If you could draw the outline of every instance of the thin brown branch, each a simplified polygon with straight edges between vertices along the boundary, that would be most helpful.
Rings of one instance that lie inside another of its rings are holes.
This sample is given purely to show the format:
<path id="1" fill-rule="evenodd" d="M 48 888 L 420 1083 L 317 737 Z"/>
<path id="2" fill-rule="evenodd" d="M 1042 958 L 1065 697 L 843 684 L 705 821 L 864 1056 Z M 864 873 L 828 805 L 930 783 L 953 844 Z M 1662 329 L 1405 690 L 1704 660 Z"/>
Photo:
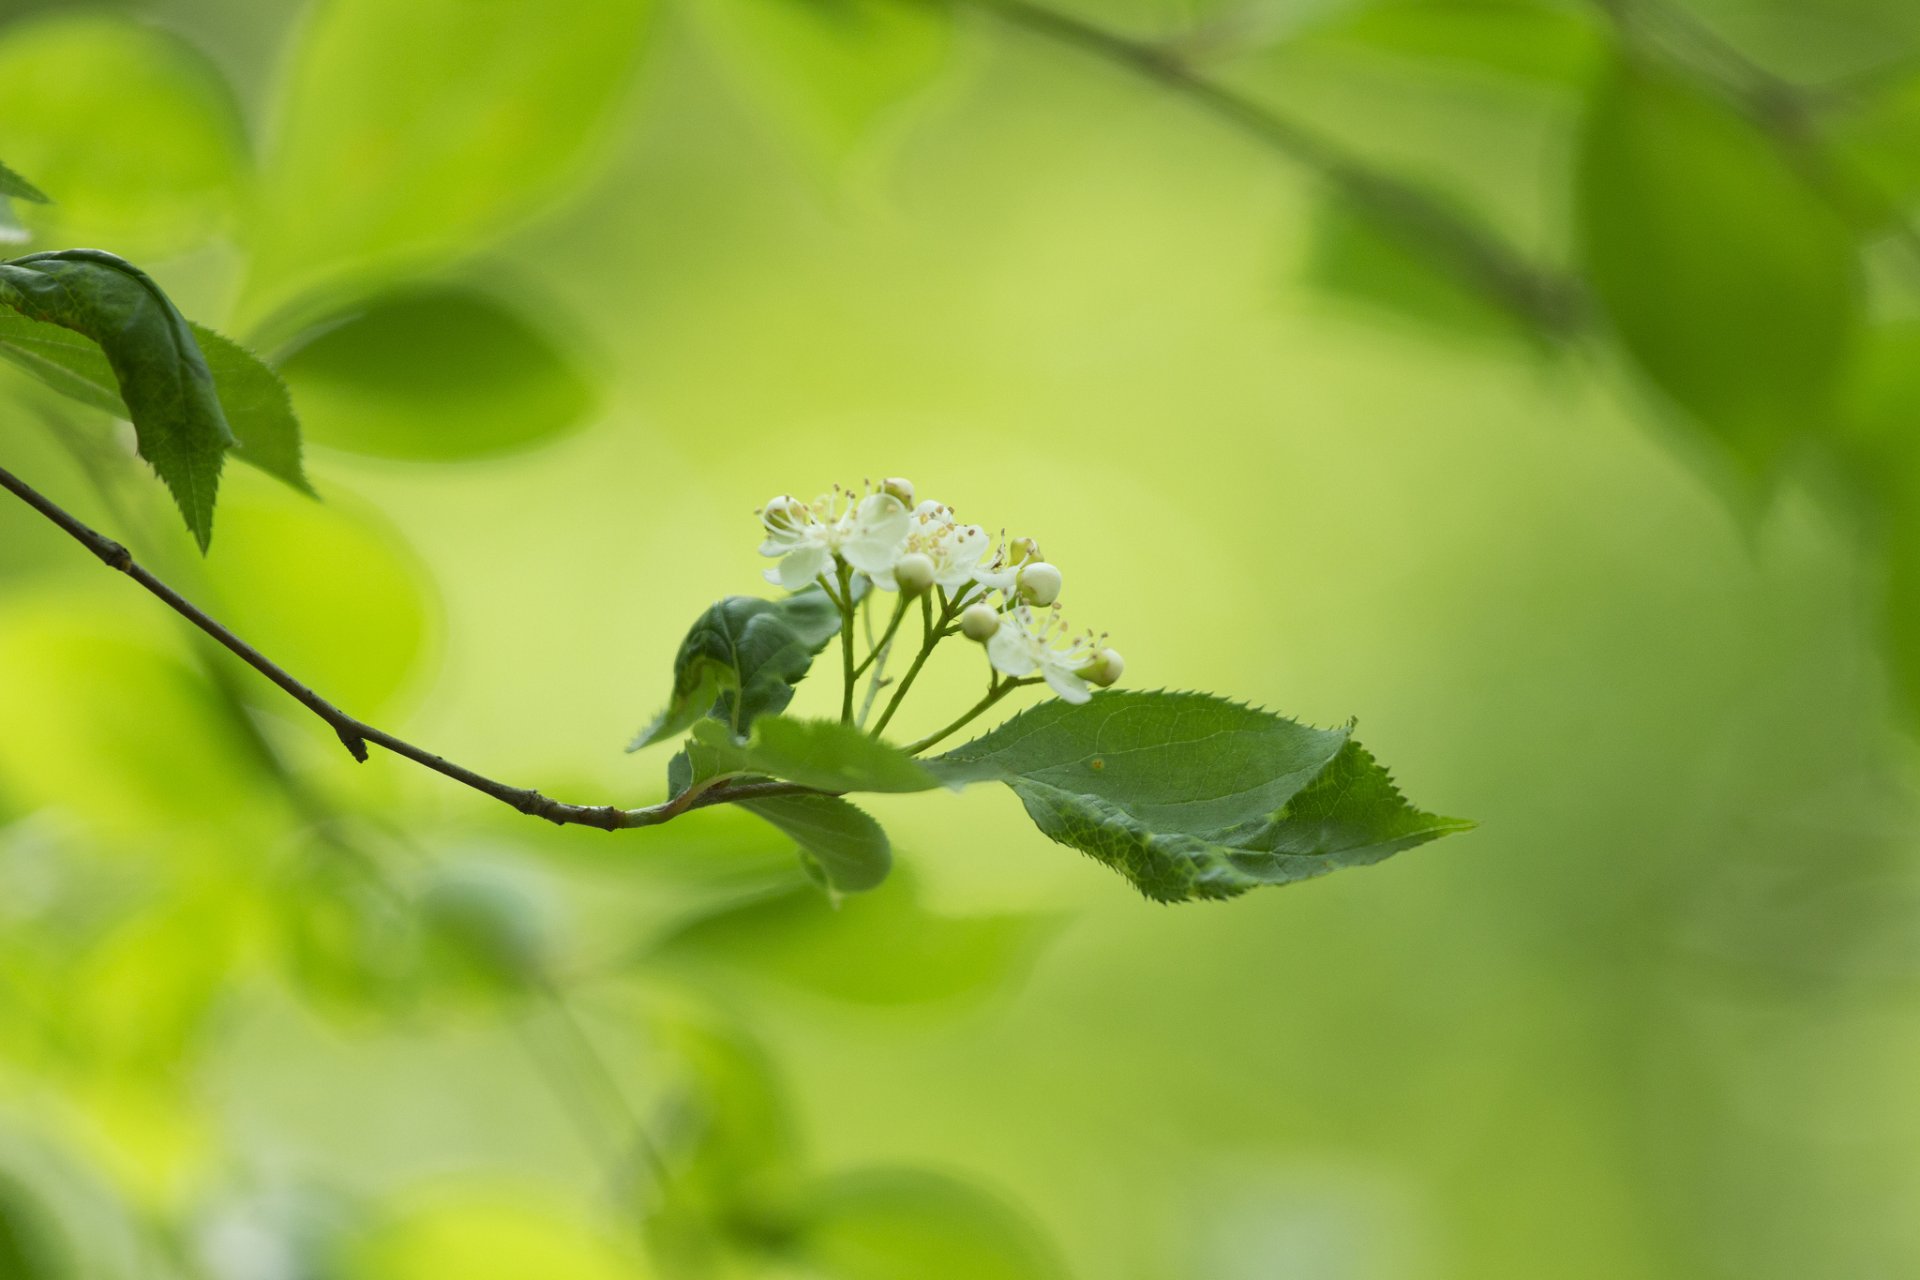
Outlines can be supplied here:
<path id="1" fill-rule="evenodd" d="M 1369 165 L 1317 131 L 1197 72 L 1173 47 L 1124 36 L 1074 16 L 1025 0 L 944 0 L 956 7 L 970 8 L 1135 73 L 1188 100 L 1267 147 L 1310 170 L 1388 232 L 1426 246 L 1472 286 L 1546 335 L 1564 340 L 1578 335 L 1585 322 L 1579 282 L 1572 277 L 1532 262 L 1503 239 L 1457 213 L 1423 189 Z"/>
<path id="2" fill-rule="evenodd" d="M 610 831 L 659 825 L 696 808 L 774 796 L 813 793 L 812 789 L 777 781 L 724 781 L 705 789 L 693 789 L 659 805 L 628 809 L 610 805 L 590 806 L 557 801 L 531 789 L 515 787 L 480 774 L 355 717 L 328 701 L 137 563 L 125 546 L 95 531 L 2 466 L 0 484 L 79 543 L 109 567 L 123 573 L 266 678 L 328 725 L 357 761 L 366 762 L 370 742 L 490 797 L 518 811 L 561 825 L 582 825 Z"/>

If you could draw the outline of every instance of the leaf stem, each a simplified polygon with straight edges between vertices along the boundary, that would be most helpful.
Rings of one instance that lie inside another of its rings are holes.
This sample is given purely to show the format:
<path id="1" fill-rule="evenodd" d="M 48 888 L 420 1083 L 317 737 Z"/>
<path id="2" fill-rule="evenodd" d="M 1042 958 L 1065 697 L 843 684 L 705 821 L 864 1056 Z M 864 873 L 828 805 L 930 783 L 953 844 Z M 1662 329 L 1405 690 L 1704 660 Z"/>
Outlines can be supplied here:
<path id="1" fill-rule="evenodd" d="M 937 744 L 985 712 L 1015 689 L 1027 687 L 1042 682 L 1039 677 L 999 680 L 990 681 L 988 693 L 969 710 L 947 726 L 903 748 L 908 755 L 915 755 Z"/>
<path id="2" fill-rule="evenodd" d="M 891 618 L 877 643 L 869 636 L 869 652 L 866 658 L 859 664 L 854 673 L 856 677 L 864 674 L 890 645 L 902 621 L 909 603 L 909 599 L 903 592 L 899 598 Z"/>
<path id="3" fill-rule="evenodd" d="M 843 661 L 843 694 L 841 720 L 843 724 L 852 725 L 854 720 L 853 707 L 857 680 L 854 655 L 854 613 L 851 587 L 852 567 L 843 561 L 839 561 L 837 576 L 840 589 L 841 634 Z"/>
<path id="4" fill-rule="evenodd" d="M 951 607 L 942 591 L 943 606 L 938 624 L 934 620 L 931 595 L 923 595 L 923 643 L 911 665 L 883 711 L 880 719 L 871 732 L 872 736 L 879 737 L 896 713 L 907 693 L 939 641 L 948 633 L 945 628 L 951 619 Z"/>
<path id="5" fill-rule="evenodd" d="M 559 825 L 582 825 L 608 831 L 657 826 L 695 808 L 777 796 L 821 793 L 816 789 L 783 782 L 755 781 L 726 782 L 655 805 L 630 809 L 607 805 L 591 806 L 556 801 L 532 789 L 513 787 L 439 756 L 351 715 L 328 701 L 137 563 L 123 545 L 95 531 L 9 471 L 0 466 L 0 488 L 13 494 L 87 549 L 103 563 L 127 576 L 325 722 L 357 761 L 366 762 L 371 743 L 480 792 L 524 814 L 539 817 Z"/>

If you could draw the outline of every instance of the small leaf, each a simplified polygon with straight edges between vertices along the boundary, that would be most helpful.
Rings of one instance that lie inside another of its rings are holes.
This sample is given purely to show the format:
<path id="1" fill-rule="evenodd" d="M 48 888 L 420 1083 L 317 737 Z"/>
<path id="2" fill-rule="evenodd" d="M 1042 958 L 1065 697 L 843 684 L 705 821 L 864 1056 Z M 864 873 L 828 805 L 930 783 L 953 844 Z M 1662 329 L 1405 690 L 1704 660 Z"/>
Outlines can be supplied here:
<path id="1" fill-rule="evenodd" d="M 820 876 L 832 892 L 855 893 L 874 888 L 885 880 L 892 863 L 889 840 L 877 822 L 852 804 L 837 797 L 802 794 L 737 802 L 745 809 L 780 829 L 799 844 L 805 866 Z"/>
<path id="2" fill-rule="evenodd" d="M 693 626 L 675 658 L 673 693 L 665 710 L 634 741 L 628 750 L 637 750 L 682 733 L 725 696 L 725 714 L 736 733 L 746 733 L 758 717 L 783 711 L 815 657 L 840 630 L 840 612 L 817 586 L 778 601 L 732 596 L 712 606 Z"/>
<path id="3" fill-rule="evenodd" d="M 549 334 L 505 302 L 468 288 L 437 286 L 392 292 L 317 323 L 280 363 L 283 374 L 296 391 L 313 441 L 370 456 L 407 460 L 444 461 L 496 456 L 547 441 L 579 425 L 593 409 L 596 395 L 586 376 Z"/>
<path id="4" fill-rule="evenodd" d="M 945 915 L 926 910 L 913 879 L 903 867 L 878 889 L 834 905 L 804 886 L 780 889 L 749 901 L 725 905 L 679 926 L 647 957 L 648 963 L 694 964 L 745 973 L 762 981 L 852 1003 L 890 1005 L 943 1000 L 980 993 L 1004 983 L 1024 967 L 1037 948 L 1045 919 L 1030 914 Z"/>
<path id="5" fill-rule="evenodd" d="M 1861 273 L 1852 232 L 1757 126 L 1696 86 L 1654 68 L 1624 62 L 1601 85 L 1585 128 L 1577 176 L 1578 224 L 1586 274 L 1631 361 L 1754 476 L 1769 474 L 1796 436 L 1832 427 L 1836 388 L 1863 314 Z"/>
<path id="6" fill-rule="evenodd" d="M 906 793 L 933 789 L 941 784 L 916 760 L 897 748 L 872 738 L 858 728 L 835 721 L 790 719 L 779 715 L 759 718 L 749 741 L 741 744 L 726 727 L 713 719 L 696 723 L 692 736 L 703 750 L 695 775 L 706 779 L 719 773 L 764 775 L 825 791 Z"/>
<path id="7" fill-rule="evenodd" d="M 37 254 L 0 263 L 0 301 L 30 318 L 68 328 L 100 343 L 137 433 L 139 451 L 168 486 L 203 552 L 211 537 L 214 504 L 224 453 L 235 442 L 215 391 L 213 377 L 190 326 L 151 278 L 125 261 L 102 251 L 79 249 Z"/>
<path id="8" fill-rule="evenodd" d="M 1055 700 L 1026 711 L 976 741 L 927 763 L 935 775 L 955 784 L 992 779 L 1008 783 L 1043 833 L 1118 870 L 1150 898 L 1163 902 L 1230 897 L 1261 885 L 1290 883 L 1349 866 L 1365 865 L 1472 824 L 1424 813 L 1407 804 L 1374 759 L 1350 739 L 1350 729 L 1322 730 L 1204 694 L 1108 691 L 1079 706 Z"/>
<path id="9" fill-rule="evenodd" d="M 50 203 L 50 198 L 19 174 L 3 163 L 0 163 L 0 195 L 35 203 Z"/>
<path id="10" fill-rule="evenodd" d="M 915 1170 L 864 1170 L 830 1179 L 819 1187 L 798 1248 L 824 1274 L 843 1280 L 1060 1280 L 1066 1273 L 1053 1248 L 1026 1217 L 999 1199 L 953 1178 Z"/>
<path id="11" fill-rule="evenodd" d="M 310 496 L 313 491 L 303 469 L 300 425 L 285 387 L 273 370 L 244 348 L 208 328 L 189 321 L 190 328 L 207 363 L 222 410 L 236 438 L 234 455 Z M 98 344 L 59 326 L 11 312 L 0 312 L 0 356 L 34 374 L 52 388 L 82 403 L 122 418 L 127 413 L 112 367 Z"/>

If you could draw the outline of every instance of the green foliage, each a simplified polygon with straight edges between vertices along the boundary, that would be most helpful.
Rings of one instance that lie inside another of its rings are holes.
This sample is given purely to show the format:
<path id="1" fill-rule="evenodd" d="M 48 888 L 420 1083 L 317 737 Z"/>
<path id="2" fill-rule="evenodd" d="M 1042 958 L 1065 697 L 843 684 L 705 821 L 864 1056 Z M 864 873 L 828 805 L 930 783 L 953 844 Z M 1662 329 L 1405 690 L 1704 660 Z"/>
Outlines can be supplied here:
<path id="1" fill-rule="evenodd" d="M 3 163 L 0 163 L 0 196 L 9 197 L 39 203 L 48 203 L 50 198 L 19 174 Z"/>
<path id="2" fill-rule="evenodd" d="M 800 849 L 803 865 L 817 882 L 833 893 L 855 893 L 874 888 L 886 878 L 892 862 L 890 842 L 879 824 L 857 807 L 838 797 L 813 794 L 797 794 L 739 801 L 742 807 L 767 821 L 795 840 Z"/>
<path id="3" fill-rule="evenodd" d="M 311 439 L 367 455 L 418 461 L 446 461 L 494 456 L 547 441 L 578 425 L 594 406 L 594 391 L 570 355 L 528 319 L 493 297 L 464 287 L 438 286 L 396 290 L 316 322 L 279 365 L 298 397 Z"/>
<path id="4" fill-rule="evenodd" d="M 30 318 L 70 329 L 100 344 L 138 434 L 139 451 L 166 483 L 203 551 L 211 539 L 214 504 L 224 453 L 235 442 L 214 387 L 213 376 L 187 322 L 150 277 L 124 260 L 96 250 L 70 250 L 30 255 L 0 263 L 0 301 Z"/>
<path id="5" fill-rule="evenodd" d="M 1013 788 L 1042 832 L 1120 871 L 1151 899 L 1165 902 L 1233 896 L 1260 885 L 1286 884 L 1350 866 L 1365 865 L 1471 825 L 1421 812 L 1408 805 L 1379 766 L 1343 730 L 1320 730 L 1204 694 L 1107 691 L 1080 707 L 1056 700 L 1024 712 L 983 737 L 928 763 L 936 775 L 953 782 L 1000 780 Z"/>
<path id="6" fill-rule="evenodd" d="M 702 780 L 728 774 L 758 774 L 832 792 L 916 792 L 934 788 L 940 784 L 920 762 L 859 729 L 836 721 L 795 719 L 777 716 L 758 719 L 748 740 L 740 743 L 726 726 L 711 718 L 696 724 L 688 749 L 694 761 L 694 776 Z"/>
<path id="7" fill-rule="evenodd" d="M 53 1221 L 26 1186 L 0 1174 L 0 1275 L 12 1280 L 65 1280 L 74 1273 Z"/>
<path id="8" fill-rule="evenodd" d="M 650 962 L 738 973 L 762 983 L 861 1005 L 889 1006 L 948 1000 L 993 991 L 1021 970 L 1037 948 L 1048 922 L 1031 914 L 942 915 L 926 909 L 913 876 L 903 864 L 881 887 L 834 904 L 805 886 L 782 889 L 699 915 L 671 931 L 648 956 Z"/>
<path id="9" fill-rule="evenodd" d="M 241 192 L 251 175 L 246 132 L 236 99 L 208 57 L 157 25 L 139 24 L 77 5 L 0 30 L 0 154 L 58 197 L 30 219 L 35 230 L 60 242 L 99 245 L 141 260 L 193 248 L 233 229 Z M 0 195 L 25 196 L 6 184 L 0 184 Z"/>
<path id="10" fill-rule="evenodd" d="M 693 625 L 674 660 L 673 692 L 665 709 L 636 737 L 629 750 L 637 750 L 682 733 L 723 699 L 719 713 L 738 735 L 746 733 L 760 716 L 782 712 L 816 656 L 839 631 L 842 618 L 833 603 L 816 587 L 776 601 L 734 595 L 714 605 Z"/>
<path id="11" fill-rule="evenodd" d="M 1049 1245 L 1022 1214 L 984 1191 L 941 1175 L 911 1170 L 863 1170 L 821 1183 L 799 1238 L 798 1252 L 826 1275 L 839 1280 L 987 1280 L 1059 1280 L 1065 1273 Z"/>
<path id="12" fill-rule="evenodd" d="M 1648 379 L 1691 415 L 1752 475 L 1769 475 L 1795 436 L 1834 428 L 1837 386 L 1863 315 L 1862 281 L 1853 236 L 1846 222 L 1787 159 L 1778 143 L 1721 99 L 1662 67 L 1623 58 L 1597 91 L 1582 143 L 1576 192 L 1582 257 L 1587 277 L 1627 354 Z"/>
<path id="13" fill-rule="evenodd" d="M 339 0 L 316 11 L 301 41 L 286 86 L 278 144 L 271 153 L 256 236 L 255 296 L 289 297 L 346 274 L 436 260 L 478 235 L 495 233 L 552 195 L 579 170 L 624 99 L 653 7 L 645 1 L 558 0 L 542 5 L 426 0 L 397 5 L 378 0 Z"/>
<path id="14" fill-rule="evenodd" d="M 1313 31 L 1308 38 L 1406 58 L 1425 64 L 1501 76 L 1558 88 L 1582 88 L 1604 57 L 1604 44 L 1594 23 L 1581 9 L 1535 0 L 1389 0 L 1341 12 L 1331 21 Z"/>

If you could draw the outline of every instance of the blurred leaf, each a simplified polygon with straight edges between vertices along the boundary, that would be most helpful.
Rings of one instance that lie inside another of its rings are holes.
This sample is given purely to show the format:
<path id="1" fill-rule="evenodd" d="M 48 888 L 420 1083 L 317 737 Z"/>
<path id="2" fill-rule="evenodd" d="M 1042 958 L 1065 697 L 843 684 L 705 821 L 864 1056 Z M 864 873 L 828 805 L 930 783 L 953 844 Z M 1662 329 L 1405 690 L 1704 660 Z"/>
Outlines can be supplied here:
<path id="1" fill-rule="evenodd" d="M 869 890 L 885 880 L 891 865 L 890 843 L 878 823 L 850 803 L 836 797 L 801 794 L 738 802 L 740 807 L 764 819 L 794 839 L 800 847 L 803 866 L 831 892 L 854 893 Z"/>
<path id="2" fill-rule="evenodd" d="M 694 775 L 702 780 L 725 774 L 758 774 L 826 791 L 904 793 L 931 789 L 940 784 L 916 759 L 854 727 L 837 721 L 792 719 L 782 716 L 764 716 L 755 721 L 750 741 L 739 743 L 729 729 L 714 719 L 696 722 L 688 749 L 695 757 Z"/>
<path id="3" fill-rule="evenodd" d="M 76 1059 L 123 1072 L 144 1087 L 153 1077 L 169 1075 L 188 1065 L 189 1053 L 209 1028 L 211 1015 L 237 954 L 242 920 L 236 903 L 214 886 L 186 893 L 136 913 L 81 956 L 71 970 L 62 1001 L 61 1026 Z"/>
<path id="4" fill-rule="evenodd" d="M 1451 336 L 1511 338 L 1520 332 L 1515 313 L 1469 282 L 1451 264 L 1436 257 L 1425 243 L 1408 233 L 1385 226 L 1375 214 L 1345 198 L 1333 195 L 1317 207 L 1305 276 L 1307 281 L 1332 293 L 1417 321 L 1434 332 Z"/>
<path id="5" fill-rule="evenodd" d="M 838 158 L 862 141 L 887 112 L 927 85 L 945 65 L 951 42 L 951 16 L 946 6 L 882 0 L 709 0 L 703 7 L 722 53 L 734 64 L 750 92 L 764 102 L 771 118 L 832 159 Z"/>
<path id="6" fill-rule="evenodd" d="M 464 251 L 560 193 L 606 137 L 632 76 L 653 6 L 645 0 L 558 0 L 533 6 L 508 0 L 336 0 L 314 11 L 293 58 L 257 229 L 254 292 L 269 288 L 280 300 L 349 270 L 396 266 Z"/>
<path id="7" fill-rule="evenodd" d="M 1892 217 L 1911 210 L 1920 199 L 1920 73 L 1899 79 L 1873 93 L 1857 109 L 1835 113 L 1828 126 L 1835 148 L 1858 172 L 1870 189 L 1866 197 L 1881 207 L 1891 222 Z"/>
<path id="8" fill-rule="evenodd" d="M 0 262 L 0 302 L 31 318 L 72 330 L 100 344 L 136 430 L 140 452 L 168 486 L 203 552 L 210 542 L 215 498 L 225 450 L 234 444 L 207 363 L 186 320 L 148 275 L 113 255 L 93 250 L 64 250 Z"/>
<path id="9" fill-rule="evenodd" d="M 490 997 L 523 993 L 544 974 L 552 942 L 537 905 L 524 890 L 495 870 L 461 865 L 440 870 L 420 893 L 417 905 L 426 946 L 427 974 L 444 992 L 466 992 Z"/>
<path id="10" fill-rule="evenodd" d="M 840 1176 L 824 1183 L 815 1197 L 799 1246 L 804 1256 L 832 1280 L 1058 1280 L 1066 1274 L 1052 1247 L 1028 1219 L 994 1196 L 952 1178 L 911 1170 L 870 1170 Z"/>
<path id="11" fill-rule="evenodd" d="M 396 1014 L 410 1006 L 418 990 L 422 946 L 417 918 L 408 905 L 373 882 L 364 869 L 352 865 L 336 847 L 321 846 L 307 851 L 274 887 L 276 938 L 283 966 L 294 989 L 321 1011 L 337 1015 Z"/>
<path id="12" fill-rule="evenodd" d="M 215 383 L 215 392 L 229 427 L 237 434 L 234 455 L 305 493 L 313 493 L 302 468 L 300 427 L 286 389 L 277 374 L 246 349 L 206 327 L 187 322 Z M 11 312 L 0 312 L 0 356 L 35 374 L 48 385 L 82 403 L 122 418 L 127 414 L 111 364 L 98 344 L 60 326 Z"/>
<path id="13" fill-rule="evenodd" d="M 1578 172 L 1579 225 L 1586 273 L 1631 360 L 1752 474 L 1767 475 L 1794 436 L 1833 428 L 1837 383 L 1862 314 L 1861 273 L 1851 232 L 1757 126 L 1690 84 L 1654 68 L 1622 62 L 1599 88 L 1585 132 Z"/>
<path id="14" fill-rule="evenodd" d="M 711 912 L 680 927 L 659 944 L 658 959 L 742 970 L 761 980 L 849 1002 L 882 1005 L 944 1000 L 985 991 L 1006 981 L 1029 959 L 1047 922 L 1039 916 L 1015 914 L 950 917 L 925 910 L 912 877 L 903 868 L 879 889 L 834 904 L 802 886 Z"/>
<path id="15" fill-rule="evenodd" d="M 248 165 L 246 137 L 236 102 L 213 64 L 192 47 L 154 27 L 103 13 L 56 14 L 0 30 L 0 153 L 58 194 L 58 201 L 31 215 L 35 229 L 69 242 L 110 244 L 130 254 L 154 257 L 193 247 L 228 231 Z M 0 183 L 0 194 L 33 197 Z"/>
<path id="16" fill-rule="evenodd" d="M 1387 0 L 1341 15 L 1300 38 L 1375 51 L 1475 73 L 1486 73 L 1556 87 L 1583 87 L 1601 64 L 1606 42 L 1594 23 L 1580 9 L 1533 0 Z"/>
<path id="17" fill-rule="evenodd" d="M 444 461 L 494 456 L 542 443 L 577 426 L 592 409 L 596 396 L 585 375 L 548 334 L 503 302 L 469 289 L 441 286 L 394 291 L 321 323 L 281 361 L 283 373 L 296 390 L 312 439 L 331 446 L 374 456 L 407 460 Z"/>
<path id="18" fill-rule="evenodd" d="M 75 1274 L 70 1258 L 54 1220 L 26 1185 L 10 1177 L 0 1176 L 0 1276 L 10 1280 L 65 1280 Z"/>
<path id="19" fill-rule="evenodd" d="M 266 486 L 257 485 L 230 493 L 225 511 L 234 534 L 204 568 L 216 598 L 209 610 L 328 697 L 364 716 L 391 705 L 428 655 L 433 619 L 428 578 L 398 533 L 374 511 L 341 497 L 322 505 Z M 281 697 L 265 686 L 246 685 L 266 701 Z M 281 710 L 281 700 L 265 704 Z"/>
<path id="20" fill-rule="evenodd" d="M 684 732 L 724 695 L 728 697 L 726 713 L 735 732 L 747 732 L 758 717 L 783 711 L 816 656 L 839 631 L 841 619 L 836 607 L 817 586 L 776 601 L 740 596 L 727 597 L 707 610 L 688 633 L 675 658 L 673 692 L 665 709 L 636 738 L 628 750 L 638 750 Z"/>
<path id="21" fill-rule="evenodd" d="M 513 1185 L 440 1192 L 434 1199 L 396 1217 L 361 1243 L 344 1273 L 363 1280 L 543 1280 L 643 1280 L 652 1273 L 563 1199 L 549 1201 L 533 1187 Z"/>
<path id="22" fill-rule="evenodd" d="M 48 203 L 51 199 L 19 174 L 3 163 L 0 163 L 0 196 L 4 196 L 36 203 Z"/>
<path id="23" fill-rule="evenodd" d="M 1163 902 L 1230 897 L 1262 885 L 1290 883 L 1346 867 L 1369 864 L 1472 824 L 1420 812 L 1405 802 L 1386 773 L 1344 730 L 1322 730 L 1200 693 L 1106 692 L 1079 706 L 1056 699 L 1027 710 L 980 738 L 927 763 L 937 776 L 954 783 L 996 780 L 1009 784 L 1043 833 L 1118 870 L 1150 898 Z"/>

